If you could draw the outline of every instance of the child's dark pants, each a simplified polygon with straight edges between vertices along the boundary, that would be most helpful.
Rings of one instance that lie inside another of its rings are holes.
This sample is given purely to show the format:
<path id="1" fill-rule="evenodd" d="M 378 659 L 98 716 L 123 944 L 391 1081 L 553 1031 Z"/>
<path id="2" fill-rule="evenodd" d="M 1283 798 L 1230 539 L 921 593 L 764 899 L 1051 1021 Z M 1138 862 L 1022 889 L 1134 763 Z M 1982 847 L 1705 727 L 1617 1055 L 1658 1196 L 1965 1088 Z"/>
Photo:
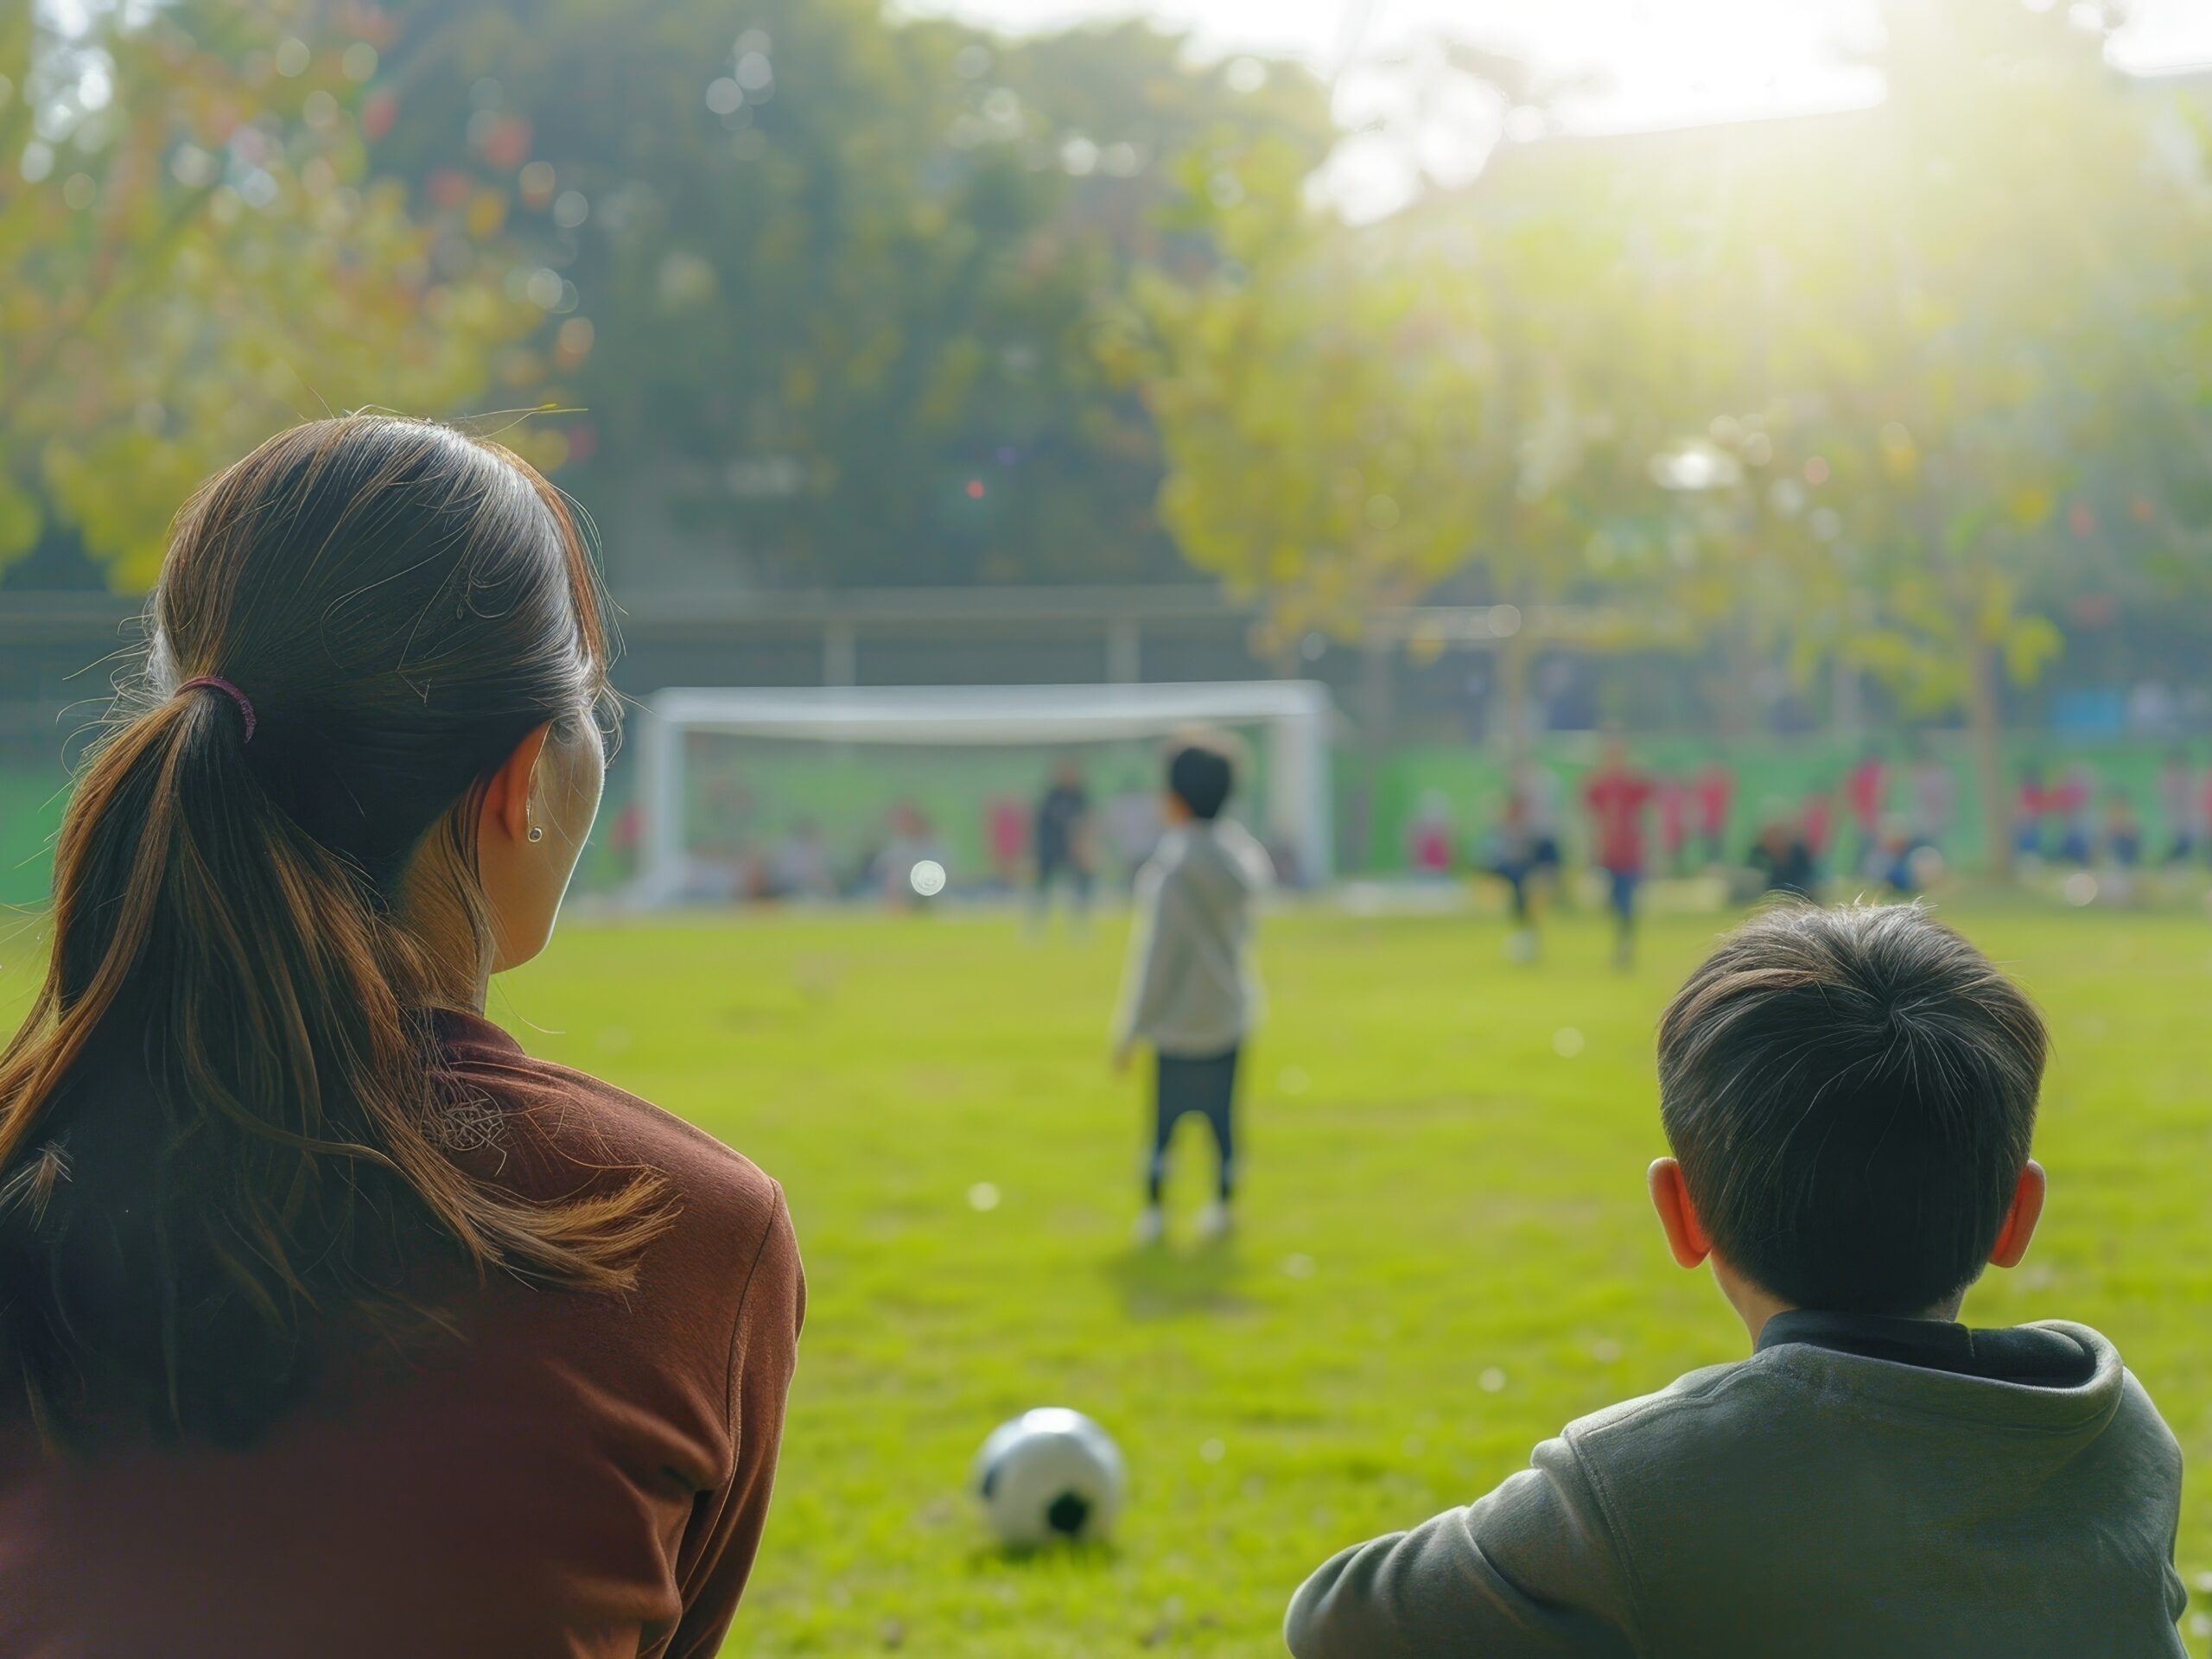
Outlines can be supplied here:
<path id="1" fill-rule="evenodd" d="M 1155 1137 L 1148 1166 L 1147 1189 L 1150 1203 L 1159 1204 L 1166 1173 L 1167 1150 L 1174 1128 L 1182 1116 L 1192 1112 L 1203 1115 L 1213 1134 L 1219 1156 L 1219 1195 L 1224 1203 L 1232 1196 L 1234 1173 L 1233 1103 L 1240 1049 L 1233 1047 L 1224 1053 L 1203 1058 L 1162 1055 L 1157 1057 L 1157 1109 Z"/>

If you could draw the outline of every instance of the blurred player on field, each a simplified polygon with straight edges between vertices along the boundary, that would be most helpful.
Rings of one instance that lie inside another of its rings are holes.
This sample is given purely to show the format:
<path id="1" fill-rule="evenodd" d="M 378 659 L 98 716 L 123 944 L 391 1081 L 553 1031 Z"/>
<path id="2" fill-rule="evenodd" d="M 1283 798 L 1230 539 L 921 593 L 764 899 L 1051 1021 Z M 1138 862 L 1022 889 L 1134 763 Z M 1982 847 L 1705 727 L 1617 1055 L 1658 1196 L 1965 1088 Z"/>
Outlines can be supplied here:
<path id="1" fill-rule="evenodd" d="M 2050 792 L 2046 787 L 2040 766 L 2031 760 L 2020 767 L 2015 798 L 2013 835 L 2015 852 L 2038 859 L 2046 854 L 2046 824 L 2050 808 Z"/>
<path id="2" fill-rule="evenodd" d="M 1048 912 L 1054 887 L 1065 881 L 1070 891 L 1073 912 L 1079 925 L 1087 918 L 1092 884 L 1091 807 L 1079 763 L 1072 756 L 1063 758 L 1055 768 L 1052 781 L 1037 804 L 1033 847 L 1035 860 L 1034 919 L 1040 926 Z"/>
<path id="3" fill-rule="evenodd" d="M 2098 829 L 2096 811 L 2097 788 L 2095 770 L 2085 762 L 2076 762 L 2068 768 L 2049 796 L 2051 810 L 2062 831 L 2057 857 L 2063 862 L 2087 866 L 2094 856 Z"/>
<path id="4" fill-rule="evenodd" d="M 1516 961 L 1534 961 L 1540 950 L 1533 889 L 1540 875 L 1537 839 L 1531 826 L 1529 800 L 1519 787 L 1509 787 L 1484 858 L 1484 868 L 1506 884 L 1513 931 L 1509 937 L 1508 954 Z"/>
<path id="5" fill-rule="evenodd" d="M 985 815 L 985 840 L 994 886 L 1009 895 L 1019 891 L 1028 844 L 1028 812 L 1020 800 L 1011 796 L 1000 794 L 988 802 Z"/>
<path id="6" fill-rule="evenodd" d="M 1834 830 L 1834 807 L 1832 795 L 1827 790 L 1816 788 L 1808 792 L 1801 804 L 1800 819 L 1802 833 L 1808 845 L 1816 860 L 1825 860 L 1828 854 Z"/>
<path id="7" fill-rule="evenodd" d="M 1847 774 L 1842 791 L 1844 806 L 1856 836 L 1856 855 L 1860 868 L 1870 871 L 1875 868 L 1882 824 L 1885 815 L 1890 781 L 1888 762 L 1878 749 L 1870 747 Z"/>
<path id="8" fill-rule="evenodd" d="M 1683 858 L 1690 831 L 1689 822 L 1692 810 L 1690 787 L 1682 779 L 1664 775 L 1655 781 L 1655 798 L 1660 852 L 1658 870 L 1664 874 L 1676 877 L 1684 873 Z"/>
<path id="9" fill-rule="evenodd" d="M 1948 846 L 1955 819 L 1955 780 L 1950 766 L 1936 754 L 1923 737 L 1918 747 L 1908 781 L 1911 800 L 1911 830 L 1916 841 L 1939 849 Z"/>
<path id="10" fill-rule="evenodd" d="M 1774 802 L 1762 813 L 1762 828 L 1745 861 L 1761 883 L 1761 895 L 1782 895 L 1818 900 L 1819 873 L 1816 857 L 1799 821 L 1794 818 L 1786 805 Z"/>
<path id="11" fill-rule="evenodd" d="M 1705 763 L 1691 783 L 1694 824 L 1700 861 L 1708 864 L 1719 863 L 1726 856 L 1726 836 L 1736 785 L 1735 772 L 1718 757 Z"/>
<path id="12" fill-rule="evenodd" d="M 1408 865 L 1416 875 L 1440 880 L 1450 874 L 1453 861 L 1453 831 L 1449 804 L 1441 791 L 1430 791 L 1422 797 L 1418 810 L 1406 830 Z"/>
<path id="13" fill-rule="evenodd" d="M 2159 772 L 2158 789 L 2161 816 L 2167 839 L 2166 862 L 2184 864 L 2192 855 L 2197 841 L 2200 799 L 2187 751 L 2177 748 L 2167 754 Z"/>
<path id="14" fill-rule="evenodd" d="M 1656 793 L 1652 779 L 1632 764 L 1625 741 L 1617 735 L 1607 738 L 1600 766 L 1585 780 L 1584 804 L 1592 823 L 1593 864 L 1607 876 L 1609 904 L 1616 920 L 1615 966 L 1626 969 L 1633 962 L 1637 896 L 1645 869 L 1645 814 Z"/>

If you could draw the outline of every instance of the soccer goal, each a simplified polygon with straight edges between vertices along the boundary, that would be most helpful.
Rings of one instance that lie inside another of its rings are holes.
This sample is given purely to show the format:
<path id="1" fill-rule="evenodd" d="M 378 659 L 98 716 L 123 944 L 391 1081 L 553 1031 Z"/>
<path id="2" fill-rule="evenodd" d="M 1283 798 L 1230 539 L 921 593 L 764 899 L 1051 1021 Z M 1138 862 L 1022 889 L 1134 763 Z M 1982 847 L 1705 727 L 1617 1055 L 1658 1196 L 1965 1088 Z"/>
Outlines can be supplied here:
<path id="1" fill-rule="evenodd" d="M 1232 809 L 1274 852 L 1288 879 L 1302 886 L 1326 882 L 1334 872 L 1330 747 L 1334 709 L 1326 687 L 1306 681 L 1150 684 L 664 690 L 649 698 L 633 734 L 639 745 L 632 899 L 644 906 L 742 894 L 715 891 L 711 872 L 742 862 L 774 868 L 779 889 L 856 890 L 829 874 L 887 855 L 884 846 L 857 847 L 863 835 L 949 868 L 956 893 L 1010 884 L 1000 826 L 1027 817 L 1021 803 L 1058 767 L 1084 772 L 1105 834 L 1148 810 L 1158 791 L 1157 746 L 1173 732 L 1196 725 L 1237 734 L 1252 763 Z"/>

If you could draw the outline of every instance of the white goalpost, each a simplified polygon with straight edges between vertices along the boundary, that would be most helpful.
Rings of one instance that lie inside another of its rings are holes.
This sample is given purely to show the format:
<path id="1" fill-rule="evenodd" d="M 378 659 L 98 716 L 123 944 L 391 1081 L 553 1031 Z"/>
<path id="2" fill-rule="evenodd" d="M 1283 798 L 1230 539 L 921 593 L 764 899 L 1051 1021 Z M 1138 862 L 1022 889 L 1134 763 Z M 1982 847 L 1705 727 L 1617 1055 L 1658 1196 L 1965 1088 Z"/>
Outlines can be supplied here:
<path id="1" fill-rule="evenodd" d="M 641 905 L 669 904 L 683 890 L 688 735 L 696 733 L 824 743 L 985 747 L 1123 741 L 1162 737 L 1189 726 L 1262 728 L 1268 745 L 1259 826 L 1267 838 L 1293 850 L 1301 882 L 1325 883 L 1334 871 L 1330 744 L 1334 707 L 1326 686 L 1302 680 L 1220 683 L 919 687 L 690 688 L 667 689 L 647 698 L 639 732 L 639 875 L 633 895 Z"/>

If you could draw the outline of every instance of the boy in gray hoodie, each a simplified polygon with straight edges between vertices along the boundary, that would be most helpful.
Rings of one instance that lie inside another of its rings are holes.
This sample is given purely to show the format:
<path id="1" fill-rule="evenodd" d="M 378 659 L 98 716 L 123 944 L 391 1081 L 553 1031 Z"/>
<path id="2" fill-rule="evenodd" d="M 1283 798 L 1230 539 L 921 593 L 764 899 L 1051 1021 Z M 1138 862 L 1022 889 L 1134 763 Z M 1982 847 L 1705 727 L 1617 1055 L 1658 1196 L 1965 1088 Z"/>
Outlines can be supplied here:
<path id="1" fill-rule="evenodd" d="M 2047 1038 L 2034 1007 L 1978 950 L 1915 906 L 1770 911 L 1733 933 L 1676 995 L 1660 1027 L 1662 1120 L 1674 1153 L 1649 1170 L 1650 1194 L 1675 1261 L 1707 1266 L 1751 1335 L 1752 1354 L 1573 1422 L 1487 1497 L 1344 1553 L 1319 1568 L 1291 1602 L 1286 1635 L 1297 1659 L 2183 1659 L 2176 1624 L 2187 1596 L 2172 1563 L 2182 1465 L 2176 1440 L 2109 1341 L 2087 1326 L 2056 1321 L 1986 1331 L 1955 1323 L 1962 1296 L 1986 1264 L 2012 1268 L 2025 1252 L 2044 1204 L 2044 1173 L 2028 1155 Z"/>
<path id="2" fill-rule="evenodd" d="M 1166 830 L 1137 879 L 1138 919 L 1114 1045 L 1115 1067 L 1125 1070 L 1140 1042 L 1154 1049 L 1157 1077 L 1155 1128 L 1147 1179 L 1147 1202 L 1135 1227 L 1139 1243 L 1155 1243 L 1164 1231 L 1160 1200 L 1172 1132 L 1184 1115 L 1201 1115 L 1212 1132 L 1219 1157 L 1217 1197 L 1201 1217 L 1201 1232 L 1216 1237 L 1228 1229 L 1235 1174 L 1234 1096 L 1241 1046 L 1258 1014 L 1259 993 L 1248 955 L 1252 901 L 1272 880 L 1271 863 L 1264 849 L 1234 822 L 1220 817 L 1234 787 L 1234 766 L 1224 747 L 1190 739 L 1170 748 L 1161 812 Z"/>

